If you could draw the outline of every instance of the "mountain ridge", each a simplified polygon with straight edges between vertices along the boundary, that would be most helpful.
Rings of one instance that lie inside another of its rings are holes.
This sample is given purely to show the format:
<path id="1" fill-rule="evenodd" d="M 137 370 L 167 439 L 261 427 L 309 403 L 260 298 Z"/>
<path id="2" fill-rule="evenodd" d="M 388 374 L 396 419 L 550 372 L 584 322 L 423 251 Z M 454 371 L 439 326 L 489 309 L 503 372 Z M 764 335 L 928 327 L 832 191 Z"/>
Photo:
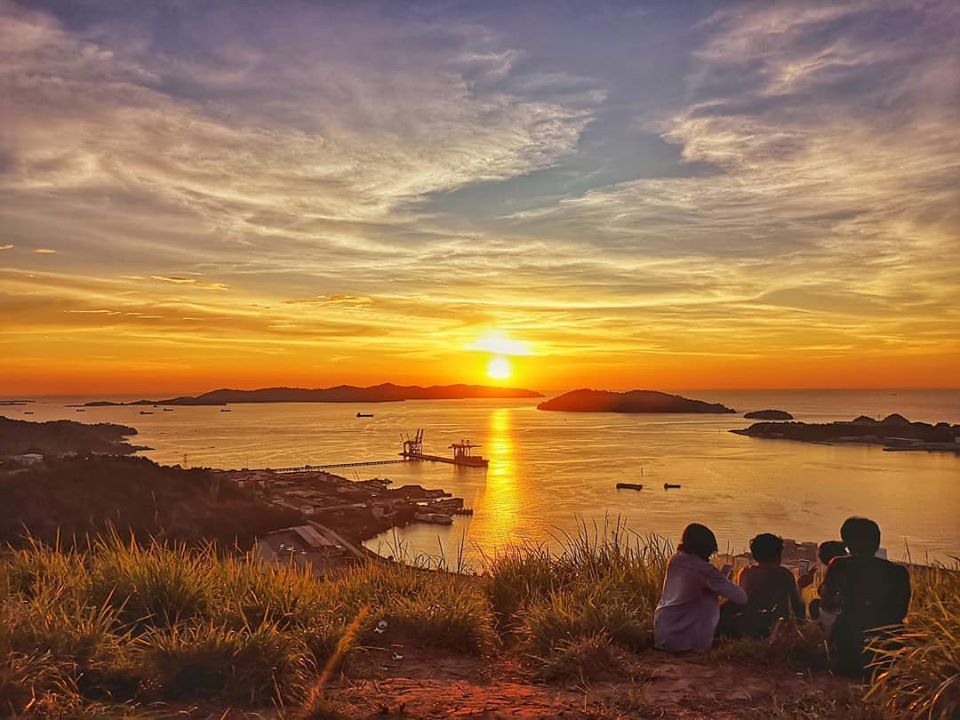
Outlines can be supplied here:
<path id="1" fill-rule="evenodd" d="M 129 402 L 96 401 L 84 403 L 84 407 L 94 407 L 128 405 L 216 405 L 252 403 L 295 402 L 317 402 L 338 403 L 363 402 L 368 403 L 399 402 L 407 400 L 498 398 L 532 398 L 543 397 L 542 393 L 521 388 L 461 384 L 424 386 L 414 385 L 406 386 L 387 382 L 365 387 L 343 384 L 325 388 L 298 388 L 279 386 L 249 390 L 226 388 L 221 388 L 196 395 L 186 395 L 158 400 L 141 400 Z"/>

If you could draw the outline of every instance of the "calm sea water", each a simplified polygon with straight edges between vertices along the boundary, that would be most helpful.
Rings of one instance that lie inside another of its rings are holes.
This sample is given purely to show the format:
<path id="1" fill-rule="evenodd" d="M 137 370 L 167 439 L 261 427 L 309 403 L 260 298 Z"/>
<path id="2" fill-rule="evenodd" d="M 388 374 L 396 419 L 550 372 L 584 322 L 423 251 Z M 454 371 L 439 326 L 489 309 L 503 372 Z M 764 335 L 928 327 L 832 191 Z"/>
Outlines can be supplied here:
<path id="1" fill-rule="evenodd" d="M 425 428 L 425 451 L 448 455 L 447 445 L 464 437 L 478 443 L 491 464 L 485 470 L 430 463 L 409 463 L 340 471 L 350 478 L 389 477 L 397 483 L 441 487 L 464 499 L 475 515 L 456 519 L 453 527 L 415 525 L 367 544 L 386 553 L 399 538 L 411 552 L 452 558 L 461 545 L 470 561 L 516 542 L 551 542 L 584 522 L 589 526 L 620 515 L 638 534 L 655 533 L 675 540 L 686 523 L 700 520 L 715 529 L 723 549 L 741 550 L 755 533 L 769 531 L 804 541 L 836 538 L 841 520 L 854 513 L 878 520 L 891 556 L 946 560 L 960 553 L 960 456 L 941 453 L 888 453 L 870 446 L 827 446 L 747 438 L 726 432 L 750 424 L 740 416 L 575 414 L 537 411 L 533 400 L 421 401 L 373 405 L 303 404 L 234 405 L 228 414 L 215 407 L 178 407 L 175 411 L 142 415 L 134 407 L 90 408 L 82 414 L 52 399 L 34 404 L 32 420 L 59 418 L 126 423 L 140 429 L 134 442 L 155 448 L 144 454 L 160 462 L 233 468 L 273 467 L 395 458 L 402 434 Z M 742 412 L 772 407 L 787 410 L 803 421 L 823 421 L 900 412 L 912 420 L 960 422 L 960 390 L 937 391 L 689 391 L 687 396 L 724 403 Z M 644 482 L 644 491 L 616 491 L 616 482 Z M 0 408 L 9 417 L 24 417 L 22 408 Z M 663 491 L 663 482 L 682 484 L 681 490 Z M 357 411 L 376 413 L 374 418 L 356 419 Z"/>

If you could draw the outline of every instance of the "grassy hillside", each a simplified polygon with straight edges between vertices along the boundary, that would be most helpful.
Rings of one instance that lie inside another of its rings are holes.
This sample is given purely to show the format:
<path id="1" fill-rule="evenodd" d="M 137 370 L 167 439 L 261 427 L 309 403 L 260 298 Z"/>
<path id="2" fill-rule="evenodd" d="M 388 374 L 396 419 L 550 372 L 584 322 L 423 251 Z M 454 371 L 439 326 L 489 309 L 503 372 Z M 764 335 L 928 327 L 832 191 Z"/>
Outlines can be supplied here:
<path id="1" fill-rule="evenodd" d="M 215 703 L 217 707 L 261 707 L 280 702 L 285 716 L 336 717 L 323 688 L 333 671 L 361 668 L 371 647 L 410 643 L 424 652 L 516 659 L 533 682 L 582 684 L 592 679 L 616 677 L 651 641 L 652 614 L 661 582 L 665 556 L 664 547 L 617 534 L 602 542 L 574 541 L 562 557 L 531 549 L 496 558 L 481 576 L 466 576 L 382 563 L 354 569 L 335 579 L 320 581 L 296 569 L 267 566 L 253 557 L 229 557 L 211 547 L 192 549 L 154 544 L 139 548 L 107 534 L 84 553 L 32 546 L 0 555 L 0 712 L 50 717 L 115 712 L 117 704 Z M 960 619 L 960 583 L 955 573 L 929 572 L 916 579 L 917 589 L 909 631 L 890 668 L 869 691 L 870 706 L 855 699 L 840 707 L 836 698 L 803 702 L 779 717 L 946 718 L 957 712 L 960 695 L 956 677 L 956 641 Z M 729 643 L 703 660 L 709 663 L 754 662 L 763 674 L 780 664 L 800 670 L 823 662 L 817 636 L 807 633 L 777 647 L 762 643 Z M 386 633 L 374 630 L 384 620 Z"/>
<path id="2" fill-rule="evenodd" d="M 47 543 L 81 541 L 88 535 L 102 532 L 109 527 L 142 539 L 158 537 L 194 543 L 214 539 L 228 546 L 236 542 L 248 548 L 255 537 L 270 530 L 299 523 L 298 514 L 265 506 L 235 486 L 217 481 L 213 475 L 203 470 L 161 466 L 145 458 L 104 456 L 75 456 L 48 460 L 41 464 L 14 472 L 0 473 L 0 542 L 22 544 L 27 536 Z"/>

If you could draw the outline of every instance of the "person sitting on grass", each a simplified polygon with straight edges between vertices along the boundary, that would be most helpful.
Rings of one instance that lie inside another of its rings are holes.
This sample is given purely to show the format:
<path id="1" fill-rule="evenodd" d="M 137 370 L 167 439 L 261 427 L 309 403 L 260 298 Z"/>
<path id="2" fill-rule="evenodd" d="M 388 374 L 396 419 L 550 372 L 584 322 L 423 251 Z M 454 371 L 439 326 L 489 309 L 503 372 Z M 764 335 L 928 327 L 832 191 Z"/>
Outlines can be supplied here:
<path id="1" fill-rule="evenodd" d="M 778 620 L 805 619 L 805 610 L 793 573 L 781 564 L 784 546 L 784 540 L 775 534 L 763 533 L 754 537 L 750 543 L 750 550 L 756 564 L 744 569 L 740 576 L 739 585 L 748 596 L 748 603 L 740 618 L 739 624 L 740 634 L 755 637 L 767 637 Z"/>
<path id="2" fill-rule="evenodd" d="M 831 636 L 836 671 L 845 675 L 862 676 L 874 657 L 866 648 L 871 640 L 881 635 L 880 629 L 902 624 L 908 610 L 911 594 L 910 579 L 906 567 L 875 556 L 880 546 L 881 532 L 876 522 L 862 517 L 850 517 L 841 526 L 841 536 L 851 555 L 835 558 L 830 562 L 821 591 L 821 608 L 838 614 Z"/>
<path id="3" fill-rule="evenodd" d="M 817 553 L 819 564 L 812 567 L 809 571 L 798 578 L 798 586 L 801 590 L 812 585 L 817 585 L 816 589 L 819 595 L 826 570 L 833 558 L 847 555 L 847 549 L 842 541 L 832 540 L 820 543 Z M 810 617 L 818 621 L 823 629 L 829 632 L 832 628 L 836 618 L 836 613 L 822 608 L 820 597 L 810 600 L 808 608 Z"/>
<path id="4" fill-rule="evenodd" d="M 712 644 L 719 620 L 720 611 L 719 596 L 737 604 L 747 604 L 747 594 L 711 563 L 710 558 L 718 549 L 716 537 L 709 527 L 694 522 L 685 528 L 678 550 L 669 560 L 659 603 L 655 612 L 654 625 L 655 647 L 671 652 L 702 651 L 709 649 Z"/>

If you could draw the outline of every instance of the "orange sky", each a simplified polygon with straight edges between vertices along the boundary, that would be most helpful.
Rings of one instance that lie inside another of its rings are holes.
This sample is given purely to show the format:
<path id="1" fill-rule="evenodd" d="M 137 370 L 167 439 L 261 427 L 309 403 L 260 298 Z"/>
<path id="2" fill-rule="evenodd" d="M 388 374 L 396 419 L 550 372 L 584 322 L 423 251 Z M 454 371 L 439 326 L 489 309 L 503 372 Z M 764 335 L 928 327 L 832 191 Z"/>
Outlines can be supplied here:
<path id="1" fill-rule="evenodd" d="M 233 386 L 486 382 L 491 354 L 509 355 L 513 375 L 495 381 L 547 391 L 574 389 L 960 387 L 960 130 L 957 16 L 947 1 L 873 8 L 855 4 L 673 6 L 638 14 L 612 8 L 608 14 L 555 13 L 535 4 L 436 4 L 408 16 L 391 3 L 325 6 L 277 0 L 268 14 L 217 2 L 175 6 L 176 22 L 161 23 L 139 3 L 91 3 L 67 13 L 0 1 L 0 124 L 0 398 L 41 395 L 166 395 Z M 483 347 L 490 336 L 522 345 Z"/>

